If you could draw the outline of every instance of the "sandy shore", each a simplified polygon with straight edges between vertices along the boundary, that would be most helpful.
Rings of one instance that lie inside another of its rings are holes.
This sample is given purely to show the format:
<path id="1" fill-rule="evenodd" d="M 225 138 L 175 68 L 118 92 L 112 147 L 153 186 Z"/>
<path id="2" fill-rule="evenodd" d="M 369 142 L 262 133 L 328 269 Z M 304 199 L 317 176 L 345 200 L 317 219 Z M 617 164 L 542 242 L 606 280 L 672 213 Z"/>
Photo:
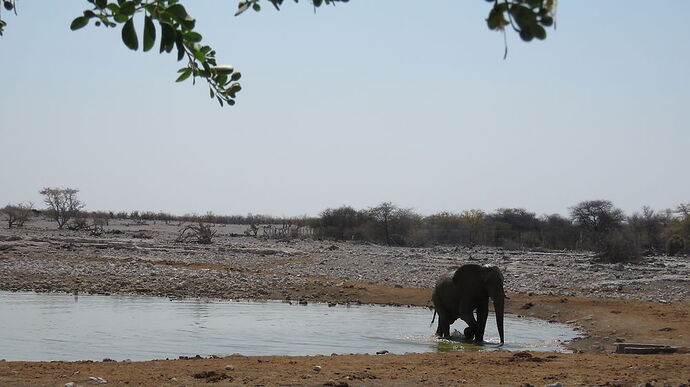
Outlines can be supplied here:
<path id="1" fill-rule="evenodd" d="M 583 337 L 568 344 L 576 353 L 468 353 L 401 355 L 356 355 L 317 357 L 254 357 L 234 356 L 227 358 L 140 362 L 48 362 L 44 363 L 0 362 L 0 385 L 97 385 L 99 377 L 114 385 L 203 385 L 215 378 L 222 384 L 275 385 L 413 385 L 417 384 L 544 385 L 560 382 L 565 385 L 675 385 L 690 384 L 690 354 L 657 355 L 612 355 L 616 342 L 637 342 L 677 346 L 684 353 L 690 345 L 689 303 L 685 300 L 690 292 L 690 263 L 688 258 L 650 257 L 638 264 L 610 265 L 596 263 L 592 254 L 565 252 L 530 252 L 485 248 L 447 247 L 423 248 L 393 248 L 363 244 L 322 241 L 276 241 L 241 236 L 244 226 L 219 226 L 216 240 L 209 246 L 172 243 L 179 225 L 111 223 L 101 237 L 82 232 L 58 231 L 49 222 L 33 221 L 25 229 L 0 230 L 0 290 L 54 291 L 105 294 L 136 294 L 227 299 L 284 299 L 312 302 L 402 304 L 428 306 L 432 284 L 438 276 L 465 262 L 496 264 L 505 272 L 509 313 L 568 323 L 583 331 Z"/>

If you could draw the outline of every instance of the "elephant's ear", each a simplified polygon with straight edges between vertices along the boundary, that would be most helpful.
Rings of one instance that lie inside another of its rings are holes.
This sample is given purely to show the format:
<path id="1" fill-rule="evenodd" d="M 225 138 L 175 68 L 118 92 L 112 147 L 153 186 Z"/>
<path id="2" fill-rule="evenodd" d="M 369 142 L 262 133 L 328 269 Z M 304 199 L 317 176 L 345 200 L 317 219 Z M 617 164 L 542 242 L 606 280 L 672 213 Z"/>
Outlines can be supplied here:
<path id="1" fill-rule="evenodd" d="M 482 282 L 487 285 L 491 283 L 495 284 L 499 283 L 503 284 L 503 278 L 502 274 L 497 266 L 491 266 L 486 268 L 486 270 L 481 270 L 480 274 Z"/>
<path id="2" fill-rule="evenodd" d="M 480 275 L 481 281 L 485 284 L 489 282 L 490 278 L 494 275 L 493 272 L 497 268 L 493 266 L 489 266 L 491 267 L 485 267 L 484 270 L 480 270 Z"/>
<path id="3" fill-rule="evenodd" d="M 457 268 L 455 272 L 452 277 L 452 281 L 457 285 L 461 284 L 466 277 L 467 277 L 466 268 L 465 266 L 460 266 L 462 267 Z"/>

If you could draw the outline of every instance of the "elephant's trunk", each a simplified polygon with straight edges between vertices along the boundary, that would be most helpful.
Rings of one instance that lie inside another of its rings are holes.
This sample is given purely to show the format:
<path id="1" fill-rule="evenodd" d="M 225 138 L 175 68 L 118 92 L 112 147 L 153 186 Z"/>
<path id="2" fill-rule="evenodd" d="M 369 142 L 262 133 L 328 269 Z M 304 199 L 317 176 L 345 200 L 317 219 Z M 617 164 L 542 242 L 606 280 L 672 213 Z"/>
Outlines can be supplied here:
<path id="1" fill-rule="evenodd" d="M 501 345 L 504 343 L 504 297 L 501 295 L 499 295 L 493 298 L 493 302 L 495 313 L 497 328 L 499 333 Z"/>

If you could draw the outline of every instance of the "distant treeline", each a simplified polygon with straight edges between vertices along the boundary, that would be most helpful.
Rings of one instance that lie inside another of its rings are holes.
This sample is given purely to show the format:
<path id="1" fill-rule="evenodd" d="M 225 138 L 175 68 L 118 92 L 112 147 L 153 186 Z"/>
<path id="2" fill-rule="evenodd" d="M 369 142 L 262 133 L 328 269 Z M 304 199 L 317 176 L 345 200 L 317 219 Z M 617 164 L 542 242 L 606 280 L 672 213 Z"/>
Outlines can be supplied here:
<path id="1" fill-rule="evenodd" d="M 86 217 L 113 219 L 127 219 L 135 221 L 153 221 L 176 222 L 191 222 L 196 223 L 201 222 L 219 224 L 240 224 L 249 225 L 256 224 L 276 224 L 296 223 L 298 220 L 305 224 L 311 218 L 281 217 L 275 217 L 267 215 L 259 215 L 249 214 L 244 216 L 240 215 L 218 215 L 211 213 L 203 215 L 194 214 L 174 215 L 163 212 L 155 212 L 147 211 L 141 212 L 137 211 L 125 212 L 114 212 L 94 211 L 81 213 Z"/>
<path id="2" fill-rule="evenodd" d="M 425 217 L 409 209 L 401 208 L 387 201 L 375 207 L 357 210 L 349 206 L 325 209 L 318 217 L 283 218 L 264 215 L 228 216 L 209 213 L 202 215 L 173 215 L 162 212 L 102 212 L 79 212 L 74 219 L 127 219 L 137 222 L 151 221 L 229 224 L 243 224 L 248 226 L 247 235 L 285 237 L 309 237 L 328 240 L 352 240 L 397 246 L 476 245 L 497 246 L 512 249 L 529 248 L 583 250 L 599 251 L 609 261 L 633 260 L 643 254 L 690 254 L 690 204 L 682 204 L 673 209 L 655 211 L 647 207 L 631 215 L 627 215 L 607 200 L 583 201 L 570 208 L 568 217 L 557 214 L 539 216 L 523 208 L 502 208 L 490 213 L 479 210 L 464 211 L 460 213 L 442 212 Z M 32 206 L 8 206 L 3 209 L 11 228 L 18 209 L 27 212 Z M 280 228 L 281 232 L 259 233 L 258 226 L 273 225 Z"/>
<path id="3" fill-rule="evenodd" d="M 585 250 L 599 251 L 614 260 L 626 260 L 644 254 L 674 254 L 690 252 L 690 204 L 683 204 L 672 210 L 655 211 L 647 207 L 629 216 L 606 199 L 581 202 L 571 208 L 568 217 L 556 214 L 538 216 L 534 213 L 522 208 L 502 208 L 490 213 L 479 210 L 470 210 L 459 213 L 443 212 L 424 217 L 410 209 L 401 208 L 389 202 L 382 203 L 375 207 L 358 210 L 348 206 L 323 210 L 319 217 L 283 218 L 264 215 L 224 216 L 214 214 L 177 216 L 160 212 L 146 212 L 92 213 L 91 216 L 140 220 L 154 220 L 170 222 L 202 222 L 222 224 L 272 225 L 292 225 L 296 227 L 309 227 L 313 238 L 333 240 L 354 240 L 398 246 L 459 245 L 483 245 L 510 248 L 531 248 Z"/>
<path id="4" fill-rule="evenodd" d="M 485 245 L 509 248 L 527 248 L 592 250 L 601 252 L 603 257 L 611 261 L 632 260 L 642 254 L 669 254 L 688 253 L 690 249 L 690 205 L 679 205 L 676 209 L 657 212 L 645 206 L 641 212 L 628 216 L 606 199 L 582 202 L 570 208 L 569 218 L 556 214 L 539 216 L 522 208 L 501 208 L 490 214 L 477 209 L 458 213 L 443 212 L 429 216 L 422 216 L 409 209 L 402 209 L 388 202 L 365 210 L 356 210 L 347 206 L 323 211 L 320 217 L 314 220 L 315 234 L 320 237 L 341 240 L 364 240 L 392 245 L 409 246 L 422 246 L 439 244 L 452 245 Z"/>

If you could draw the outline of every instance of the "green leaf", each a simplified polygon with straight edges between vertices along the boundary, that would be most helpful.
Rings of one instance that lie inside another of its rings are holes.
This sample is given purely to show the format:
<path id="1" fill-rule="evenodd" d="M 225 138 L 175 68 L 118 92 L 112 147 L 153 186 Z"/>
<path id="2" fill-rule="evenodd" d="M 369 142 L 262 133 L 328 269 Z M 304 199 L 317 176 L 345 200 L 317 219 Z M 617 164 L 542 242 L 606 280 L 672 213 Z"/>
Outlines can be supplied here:
<path id="1" fill-rule="evenodd" d="M 538 39 L 543 41 L 546 37 L 546 33 L 545 29 L 542 26 L 534 24 L 530 30 L 532 35 Z"/>
<path id="2" fill-rule="evenodd" d="M 122 29 L 122 40 L 127 47 L 133 50 L 138 50 L 138 39 L 132 18 L 130 18 L 124 25 Z"/>
<path id="3" fill-rule="evenodd" d="M 237 16 L 241 14 L 246 11 L 249 7 L 249 3 L 242 3 L 238 5 L 238 9 L 234 15 L 235 16 Z"/>
<path id="4" fill-rule="evenodd" d="M 153 46 L 155 42 L 156 35 L 156 31 L 155 26 L 150 16 L 145 16 L 144 30 L 143 47 L 143 51 L 149 51 Z"/>
<path id="5" fill-rule="evenodd" d="M 124 14 L 118 13 L 114 15 L 114 20 L 119 23 L 123 23 L 129 20 L 129 16 L 128 16 Z"/>
<path id="6" fill-rule="evenodd" d="M 215 66 L 213 69 L 217 72 L 221 74 L 230 74 L 234 72 L 234 70 L 233 66 L 227 65 L 224 65 L 220 66 Z"/>
<path id="7" fill-rule="evenodd" d="M 241 77 L 241 73 L 239 72 L 234 72 L 236 73 L 232 74 L 231 79 L 232 81 L 236 81 L 240 79 Z"/>
<path id="8" fill-rule="evenodd" d="M 176 82 L 181 82 L 187 79 L 192 73 L 192 69 L 190 68 L 184 68 L 180 76 L 177 78 Z"/>
<path id="9" fill-rule="evenodd" d="M 196 43 L 201 41 L 202 39 L 202 35 L 196 32 L 192 31 L 188 31 L 184 32 L 184 39 L 193 43 Z"/>
<path id="10" fill-rule="evenodd" d="M 134 1 L 125 1 L 120 7 L 120 13 L 127 16 L 132 16 L 136 11 L 136 2 Z"/>
<path id="11" fill-rule="evenodd" d="M 181 33 L 177 33 L 176 36 L 175 44 L 177 48 L 177 60 L 179 61 L 183 59 L 185 54 L 184 44 L 183 39 L 183 37 Z"/>
<path id="12" fill-rule="evenodd" d="M 170 15 L 172 19 L 178 22 L 184 27 L 189 30 L 193 29 L 195 24 L 195 19 L 189 16 L 184 6 L 178 3 L 172 5 L 166 9 L 166 13 Z"/>
<path id="13" fill-rule="evenodd" d="M 170 23 L 160 22 L 161 30 L 160 53 L 164 52 L 164 51 L 169 53 L 175 45 L 176 34 L 176 30 Z"/>
<path id="14" fill-rule="evenodd" d="M 107 0 L 96 0 L 95 2 L 96 6 L 100 9 L 105 9 L 107 5 Z"/>
<path id="15" fill-rule="evenodd" d="M 225 85 L 227 82 L 227 74 L 217 74 L 215 78 L 215 82 L 221 86 L 221 87 Z"/>
<path id="16" fill-rule="evenodd" d="M 81 16 L 76 18 L 71 22 L 70 28 L 72 31 L 80 29 L 87 25 L 89 20 L 87 17 Z"/>
<path id="17" fill-rule="evenodd" d="M 203 52 L 199 50 L 198 51 L 194 51 L 194 56 L 197 60 L 201 62 L 205 62 L 205 56 Z"/>
<path id="18" fill-rule="evenodd" d="M 177 20 L 182 20 L 190 16 L 187 14 L 186 10 L 183 5 L 179 4 L 174 4 L 170 6 L 165 10 L 169 13 Z"/>
<path id="19" fill-rule="evenodd" d="M 553 18 L 549 16 L 543 16 L 541 19 L 541 24 L 542 24 L 547 27 L 552 25 L 553 23 Z"/>
<path id="20" fill-rule="evenodd" d="M 531 34 L 527 28 L 523 28 L 520 32 L 519 34 L 521 39 L 524 41 L 528 42 L 532 40 L 533 39 L 533 35 Z"/>

